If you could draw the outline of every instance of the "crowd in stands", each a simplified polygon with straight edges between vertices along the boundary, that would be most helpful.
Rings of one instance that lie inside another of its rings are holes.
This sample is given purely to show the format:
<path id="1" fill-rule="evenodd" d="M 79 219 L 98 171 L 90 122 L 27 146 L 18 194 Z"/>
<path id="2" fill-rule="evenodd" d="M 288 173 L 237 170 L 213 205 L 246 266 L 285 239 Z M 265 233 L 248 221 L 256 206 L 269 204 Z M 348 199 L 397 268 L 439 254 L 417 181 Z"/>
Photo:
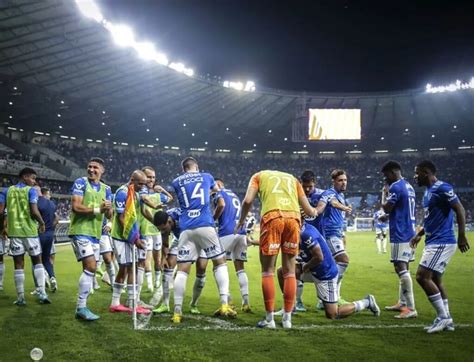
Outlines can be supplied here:
<path id="1" fill-rule="evenodd" d="M 355 211 L 351 217 L 371 217 L 378 202 L 383 184 L 380 168 L 388 159 L 383 157 L 306 157 L 294 158 L 277 156 L 218 154 L 211 155 L 197 152 L 193 155 L 198 159 L 202 171 L 206 171 L 224 180 L 227 187 L 232 188 L 243 198 L 250 176 L 261 169 L 280 169 L 297 176 L 307 169 L 312 169 L 318 176 L 317 187 L 324 188 L 330 187 L 330 172 L 337 167 L 347 170 L 349 182 L 347 195 L 354 206 Z M 79 165 L 84 165 L 84 175 L 86 175 L 85 168 L 89 159 L 94 156 L 103 158 L 106 165 L 105 181 L 114 183 L 111 189 L 115 190 L 117 184 L 126 182 L 133 170 L 148 165 L 156 169 L 157 183 L 168 188 L 172 180 L 181 173 L 180 163 L 185 154 L 170 154 L 157 151 L 149 152 L 133 152 L 128 149 L 107 148 L 100 145 L 96 148 L 80 146 L 72 143 L 44 143 L 44 145 Z M 456 189 L 474 187 L 474 166 L 471 161 L 473 155 L 459 153 L 455 155 L 434 155 L 430 158 L 437 164 L 439 178 L 453 184 Z M 43 180 L 39 173 L 39 184 L 48 186 L 54 194 L 69 194 L 71 182 L 48 180 Z M 412 179 L 414 167 L 420 158 L 401 154 L 397 159 L 403 166 L 403 173 L 413 185 Z M 470 220 L 472 220 L 472 211 L 474 207 L 474 192 L 460 194 Z M 62 218 L 67 216 L 70 202 L 62 198 L 58 203 Z M 16 178 L 11 176 L 2 176 L 0 186 L 8 186 L 16 182 Z M 422 207 L 418 205 L 419 214 L 417 219 L 422 220 Z M 18 155 L 23 158 L 28 156 Z"/>

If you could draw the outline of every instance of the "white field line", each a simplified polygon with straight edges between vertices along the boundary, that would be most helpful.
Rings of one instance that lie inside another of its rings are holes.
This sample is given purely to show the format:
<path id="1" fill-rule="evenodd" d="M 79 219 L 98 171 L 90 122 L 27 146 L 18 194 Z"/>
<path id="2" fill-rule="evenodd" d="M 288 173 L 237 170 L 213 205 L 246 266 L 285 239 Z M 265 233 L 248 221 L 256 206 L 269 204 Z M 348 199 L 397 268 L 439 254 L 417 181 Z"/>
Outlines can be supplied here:
<path id="1" fill-rule="evenodd" d="M 152 331 L 168 331 L 191 330 L 215 330 L 238 331 L 258 330 L 259 328 L 248 326 L 240 326 L 229 321 L 205 316 L 200 316 L 186 315 L 183 319 L 182 324 L 175 326 L 148 326 L 151 318 L 143 319 L 143 323 L 139 323 L 139 330 Z M 291 329 L 298 330 L 314 330 L 359 329 L 404 329 L 408 328 L 417 329 L 422 329 L 427 325 L 423 324 L 375 324 L 371 325 L 359 324 L 327 324 L 321 325 L 311 324 L 309 325 L 296 325 Z M 186 320 L 191 320 L 189 319 L 204 322 L 210 325 L 202 325 L 198 326 L 194 325 L 186 325 Z M 455 328 L 473 328 L 474 324 L 455 324 Z"/>

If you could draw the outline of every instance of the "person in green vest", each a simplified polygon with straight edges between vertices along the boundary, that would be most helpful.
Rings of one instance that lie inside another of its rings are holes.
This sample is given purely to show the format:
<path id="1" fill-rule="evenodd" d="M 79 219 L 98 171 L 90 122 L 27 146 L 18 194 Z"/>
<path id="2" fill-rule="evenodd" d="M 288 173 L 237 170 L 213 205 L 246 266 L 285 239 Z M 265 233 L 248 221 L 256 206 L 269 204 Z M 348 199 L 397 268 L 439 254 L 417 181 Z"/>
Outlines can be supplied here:
<path id="1" fill-rule="evenodd" d="M 20 181 L 15 185 L 5 189 L 0 197 L 0 214 L 2 218 L 0 225 L 4 225 L 3 220 L 4 211 L 8 208 L 7 225 L 7 234 L 10 239 L 10 251 L 14 261 L 14 279 L 17 292 L 17 300 L 13 303 L 18 306 L 26 306 L 24 288 L 25 275 L 24 272 L 24 256 L 25 252 L 29 253 L 32 262 L 34 275 L 38 285 L 38 297 L 41 304 L 51 304 L 45 291 L 45 272 L 41 257 L 42 252 L 38 232 L 43 233 L 45 230 L 45 225 L 37 206 L 38 198 L 38 194 L 35 188 L 37 174 L 35 170 L 27 167 L 22 169 L 19 174 Z"/>
<path id="2" fill-rule="evenodd" d="M 153 208 L 144 204 L 144 212 L 149 213 L 148 217 L 141 218 L 140 228 L 142 234 L 145 238 L 147 245 L 147 252 L 145 264 L 145 273 L 148 289 L 152 294 L 155 287 L 157 290 L 152 299 L 151 304 L 156 305 L 161 298 L 162 293 L 161 289 L 162 271 L 162 256 L 161 252 L 162 248 L 162 241 L 161 234 L 154 224 L 150 222 L 157 210 L 162 208 L 164 204 L 171 202 L 174 198 L 163 188 L 156 184 L 156 172 L 151 166 L 146 166 L 141 169 L 145 174 L 147 178 L 147 187 L 148 191 L 147 198 L 154 204 Z M 153 286 L 151 263 L 152 258 L 154 261 L 155 284 Z"/>
<path id="3" fill-rule="evenodd" d="M 108 218 L 112 218 L 112 194 L 109 186 L 100 181 L 105 171 L 104 162 L 101 158 L 95 157 L 89 160 L 87 167 L 87 177 L 82 177 L 75 180 L 72 189 L 72 195 L 69 233 L 76 256 L 77 260 L 82 262 L 83 271 L 79 279 L 79 289 L 77 301 L 76 318 L 81 320 L 92 321 L 99 319 L 99 316 L 91 312 L 87 305 L 87 299 L 93 284 L 93 280 L 95 276 L 99 248 L 94 248 L 94 244 L 99 245 L 102 232 L 102 227 L 104 215 Z"/>
<path id="4" fill-rule="evenodd" d="M 114 244 L 119 270 L 116 276 L 113 286 L 112 301 L 108 311 L 113 313 L 118 312 L 131 312 L 131 304 L 134 299 L 134 293 L 138 293 L 138 288 L 135 289 L 132 282 L 133 271 L 132 267 L 133 259 L 133 244 L 128 242 L 127 237 L 124 233 L 125 211 L 128 190 L 131 185 L 136 196 L 134 205 L 138 223 L 142 217 L 143 207 L 144 203 L 149 203 L 146 197 L 147 192 L 146 185 L 147 179 L 145 173 L 140 170 L 135 170 L 131 175 L 128 183 L 118 188 L 113 198 L 114 213 L 113 214 L 111 236 Z M 143 266 L 146 258 L 146 242 L 141 234 L 134 244 L 138 247 L 135 259 L 138 267 Z M 125 285 L 125 280 L 127 280 L 128 301 L 126 306 L 120 303 L 121 292 Z M 137 310 L 137 314 L 150 314 L 151 310 L 139 304 Z M 140 284 L 137 267 L 137 285 Z M 140 300 L 138 295 L 137 300 Z"/>

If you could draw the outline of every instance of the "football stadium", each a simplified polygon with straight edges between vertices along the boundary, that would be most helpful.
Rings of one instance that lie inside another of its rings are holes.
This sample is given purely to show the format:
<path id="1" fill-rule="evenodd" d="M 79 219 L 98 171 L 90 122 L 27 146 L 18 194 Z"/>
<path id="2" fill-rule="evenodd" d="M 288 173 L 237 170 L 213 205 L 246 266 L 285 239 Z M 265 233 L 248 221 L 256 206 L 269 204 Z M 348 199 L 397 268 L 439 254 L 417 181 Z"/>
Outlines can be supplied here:
<path id="1" fill-rule="evenodd" d="M 394 5 L 336 0 L 281 2 L 258 1 L 0 0 L 0 331 L 0 361 L 47 360 L 227 360 L 231 361 L 322 360 L 472 361 L 474 357 L 474 256 L 469 249 L 474 240 L 474 79 L 472 31 L 472 2 L 404 2 Z"/>

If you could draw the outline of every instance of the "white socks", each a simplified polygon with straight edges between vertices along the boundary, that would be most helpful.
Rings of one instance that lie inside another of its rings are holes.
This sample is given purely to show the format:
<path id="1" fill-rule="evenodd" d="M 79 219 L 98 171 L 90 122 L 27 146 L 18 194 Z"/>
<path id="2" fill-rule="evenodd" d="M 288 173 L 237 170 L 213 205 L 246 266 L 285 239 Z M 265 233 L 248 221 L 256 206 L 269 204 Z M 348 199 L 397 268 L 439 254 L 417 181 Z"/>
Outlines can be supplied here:
<path id="1" fill-rule="evenodd" d="M 86 307 L 87 302 L 87 298 L 92 287 L 93 282 L 94 274 L 86 270 L 84 270 L 81 275 L 79 279 L 79 287 L 77 303 L 77 309 Z"/>
<path id="2" fill-rule="evenodd" d="M 148 290 L 149 289 L 153 289 L 153 276 L 151 271 L 147 271 L 149 272 L 145 272 L 145 276 L 147 283 Z"/>
<path id="3" fill-rule="evenodd" d="M 415 305 L 413 291 L 413 285 L 411 276 L 408 270 L 406 270 L 399 273 L 400 283 L 402 293 L 406 301 L 406 306 L 412 310 L 415 310 Z"/>
<path id="4" fill-rule="evenodd" d="M 248 305 L 249 303 L 249 292 L 248 281 L 248 277 L 245 271 L 245 270 L 242 269 L 236 273 L 239 283 L 240 290 L 242 298 L 242 304 L 244 305 Z"/>
<path id="5" fill-rule="evenodd" d="M 114 282 L 113 285 L 112 299 L 111 306 L 116 306 L 120 305 L 120 299 L 121 293 L 125 285 L 124 283 L 118 283 Z"/>
<path id="6" fill-rule="evenodd" d="M 35 265 L 34 266 L 34 276 L 37 282 L 38 291 L 41 293 L 45 293 L 45 270 L 42 264 L 37 264 Z"/>
<path id="7" fill-rule="evenodd" d="M 174 283 L 174 313 L 181 314 L 182 314 L 182 306 L 185 292 L 188 275 L 186 272 L 182 271 L 178 271 L 175 278 Z"/>
<path id="8" fill-rule="evenodd" d="M 341 295 L 340 291 L 343 277 L 345 272 L 348 267 L 348 263 L 341 262 L 337 262 L 338 274 L 338 279 L 337 283 L 338 293 L 339 299 Z"/>
<path id="9" fill-rule="evenodd" d="M 112 285 L 114 283 L 116 274 L 115 273 L 115 268 L 114 263 L 110 262 L 109 264 L 106 264 L 107 273 L 109 277 L 109 278 Z"/>
<path id="10" fill-rule="evenodd" d="M 214 274 L 219 292 L 220 298 L 220 303 L 223 304 L 228 304 L 229 288 L 229 278 L 227 264 L 223 263 L 224 264 L 217 265 L 214 270 Z"/>
<path id="11" fill-rule="evenodd" d="M 136 281 L 138 290 L 137 301 L 140 301 L 140 296 L 144 280 L 145 270 L 143 267 L 138 267 L 137 270 L 137 279 Z"/>
<path id="12" fill-rule="evenodd" d="M 24 285 L 25 277 L 24 270 L 22 269 L 15 269 L 14 274 L 14 280 L 16 289 L 18 296 L 18 298 L 24 298 Z"/>
<path id="13" fill-rule="evenodd" d="M 367 299 L 361 299 L 363 300 L 355 301 L 353 303 L 355 307 L 355 312 L 358 312 L 367 309 L 369 306 L 369 300 Z"/>
<path id="14" fill-rule="evenodd" d="M 159 271 L 155 271 L 155 288 L 159 288 L 161 286 L 162 280 L 162 275 L 161 270 L 157 270 Z"/>
<path id="15" fill-rule="evenodd" d="M 436 311 L 438 317 L 443 318 L 448 318 L 449 316 L 440 293 L 438 293 L 427 297 L 432 305 Z"/>
<path id="16" fill-rule="evenodd" d="M 193 287 L 193 292 L 192 297 L 191 306 L 196 306 L 205 284 L 206 279 L 206 275 L 205 274 L 203 275 L 196 275 L 196 278 Z"/>
<path id="17" fill-rule="evenodd" d="M 174 270 L 172 269 L 164 269 L 163 288 L 163 302 L 165 305 L 169 307 L 170 291 L 170 286 L 172 282 L 173 284 L 173 276 Z"/>

